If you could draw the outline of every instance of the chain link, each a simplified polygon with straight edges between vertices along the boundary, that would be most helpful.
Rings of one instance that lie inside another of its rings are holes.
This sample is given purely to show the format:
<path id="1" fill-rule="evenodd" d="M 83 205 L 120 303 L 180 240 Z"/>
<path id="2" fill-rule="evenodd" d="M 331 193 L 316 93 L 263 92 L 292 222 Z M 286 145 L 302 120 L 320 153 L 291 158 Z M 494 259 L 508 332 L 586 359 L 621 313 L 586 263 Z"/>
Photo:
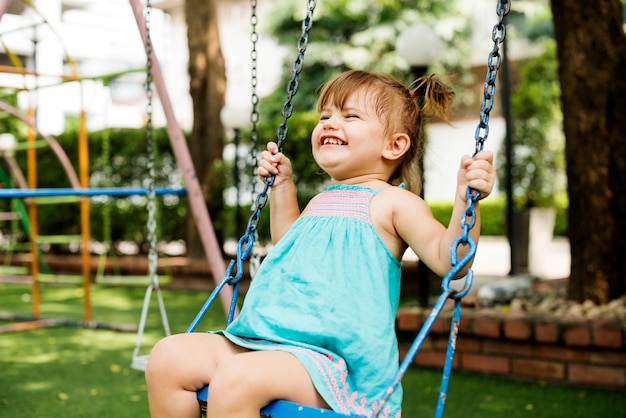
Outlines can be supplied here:
<path id="1" fill-rule="evenodd" d="M 501 65 L 502 59 L 499 50 L 499 45 L 504 41 L 506 34 L 506 28 L 504 22 L 505 16 L 509 13 L 511 5 L 509 0 L 501 0 L 498 2 L 497 13 L 499 20 L 493 27 L 492 34 L 493 47 L 488 58 L 488 68 L 484 88 L 484 93 L 481 106 L 480 121 L 475 132 L 476 147 L 475 152 L 481 151 L 489 133 L 489 115 L 494 103 L 496 86 L 496 81 L 497 73 Z"/>
<path id="2" fill-rule="evenodd" d="M 461 312 L 461 300 L 470 290 L 473 279 L 473 273 L 470 268 L 466 273 L 464 287 L 458 291 L 450 287 L 450 283 L 471 260 L 476 252 L 476 244 L 469 234 L 476 221 L 475 204 L 479 198 L 479 192 L 468 188 L 466 192 L 467 206 L 461 220 L 461 235 L 454 240 L 450 249 L 450 260 L 452 267 L 442 280 L 442 294 L 406 354 L 400 365 L 399 369 L 378 405 L 374 410 L 374 416 L 378 417 L 383 410 L 386 403 L 398 385 L 412 362 L 448 298 L 454 299 L 454 310 L 443 373 L 435 416 L 441 418 L 444 410 L 449 379 L 452 368 L 452 364 Z M 476 133 L 475 154 L 482 151 L 486 139 L 488 135 L 488 121 L 494 98 L 496 77 L 501 61 L 499 46 L 504 40 L 505 36 L 504 17 L 510 12 L 510 0 L 499 0 L 497 11 L 499 22 L 494 26 L 492 38 L 494 45 L 488 60 L 488 70 L 484 90 L 484 96 L 481 107 L 480 120 Z M 458 250 L 461 245 L 469 248 L 461 260 L 458 260 Z"/>
<path id="3" fill-rule="evenodd" d="M 485 142 L 489 133 L 489 115 L 494 103 L 496 87 L 496 83 L 497 73 L 500 67 L 502 60 L 500 53 L 500 44 L 505 41 L 506 33 L 506 27 L 504 21 L 505 16 L 509 13 L 511 6 L 510 0 L 499 0 L 497 8 L 498 21 L 494 26 L 492 32 L 493 47 L 488 58 L 488 68 L 484 88 L 484 93 L 481 105 L 480 120 L 475 133 L 475 154 L 483 150 Z M 470 240 L 469 233 L 474 226 L 476 221 L 475 203 L 479 200 L 479 192 L 468 187 L 466 194 L 467 206 L 461 220 L 462 236 L 456 241 L 456 245 L 451 252 L 451 260 L 454 266 L 457 262 L 457 254 L 458 246 L 463 245 L 467 245 Z"/>
<path id="4" fill-rule="evenodd" d="M 279 151 L 282 151 L 282 145 L 287 136 L 288 131 L 287 120 L 291 117 L 294 108 L 293 103 L 293 98 L 298 89 L 299 80 L 299 76 L 302 70 L 304 62 L 304 54 L 308 45 L 309 32 L 312 26 L 313 18 L 313 14 L 316 4 L 316 0 L 309 0 L 307 6 L 307 14 L 302 23 L 302 34 L 298 42 L 298 55 L 292 67 L 292 77 L 287 88 L 287 100 L 284 104 L 282 110 L 283 123 L 277 128 L 277 143 Z"/>
<path id="5" fill-rule="evenodd" d="M 250 117 L 251 127 L 251 135 L 250 133 L 251 145 L 250 153 L 251 159 L 250 166 L 251 170 L 252 188 L 251 190 L 253 202 L 257 192 L 256 171 L 258 164 L 258 129 L 257 125 L 259 120 L 259 113 L 258 108 L 259 98 L 257 93 L 258 75 L 257 61 L 258 57 L 257 47 L 258 39 L 257 25 L 258 23 L 258 17 L 256 13 L 257 1 L 251 0 L 251 16 L 250 20 L 251 26 L 251 41 L 252 45 L 251 54 L 251 100 L 252 108 Z"/>
<path id="6" fill-rule="evenodd" d="M 254 204 L 257 193 L 258 181 L 256 177 L 256 172 L 258 164 L 258 127 L 259 115 L 258 108 L 259 98 L 257 93 L 258 75 L 257 65 L 258 59 L 257 45 L 259 37 L 257 31 L 258 17 L 256 12 L 257 8 L 257 0 L 251 0 L 251 16 L 250 20 L 251 28 L 251 100 L 252 108 L 250 116 L 251 126 L 251 134 L 250 132 L 251 145 L 249 154 L 250 158 L 251 200 Z M 249 263 L 250 278 L 254 278 L 261 262 L 261 255 L 259 250 L 258 235 L 258 231 L 255 231 L 254 247 L 252 253 Z"/>
<path id="7" fill-rule="evenodd" d="M 287 122 L 293 112 L 293 98 L 297 92 L 299 77 L 303 67 L 305 53 L 308 43 L 309 33 L 312 27 L 313 19 L 313 15 L 317 2 L 316 0 L 308 0 L 307 7 L 307 14 L 302 23 L 302 33 L 298 43 L 298 54 L 294 62 L 292 69 L 292 77 L 287 87 L 287 99 L 284 104 L 282 110 L 282 114 L 283 120 L 277 130 L 276 137 L 279 150 L 282 151 L 282 145 L 287 136 L 288 131 Z M 262 210 L 266 205 L 269 199 L 269 190 L 273 183 L 274 177 L 265 180 L 263 190 L 257 195 L 252 213 L 249 219 L 245 234 L 239 240 L 237 252 L 237 270 L 234 276 L 232 272 L 236 263 L 231 262 L 227 268 L 226 277 L 230 277 L 229 282 L 232 285 L 238 283 L 243 275 L 243 262 L 249 258 L 255 241 L 255 236 L 257 232 Z"/>
<path id="8" fill-rule="evenodd" d="M 148 260 L 149 277 L 152 283 L 156 282 L 157 267 L 156 218 L 155 179 L 155 172 L 154 153 L 153 122 L 152 117 L 153 113 L 152 58 L 152 49 L 153 47 L 150 34 L 150 16 L 152 9 L 150 0 L 147 0 L 145 11 L 146 33 L 146 53 L 147 57 L 145 90 L 147 98 L 146 111 L 146 135 L 148 162 L 147 163 L 148 174 L 147 197 L 147 203 L 148 219 L 147 223 L 148 233 L 147 237 L 149 245 Z"/>

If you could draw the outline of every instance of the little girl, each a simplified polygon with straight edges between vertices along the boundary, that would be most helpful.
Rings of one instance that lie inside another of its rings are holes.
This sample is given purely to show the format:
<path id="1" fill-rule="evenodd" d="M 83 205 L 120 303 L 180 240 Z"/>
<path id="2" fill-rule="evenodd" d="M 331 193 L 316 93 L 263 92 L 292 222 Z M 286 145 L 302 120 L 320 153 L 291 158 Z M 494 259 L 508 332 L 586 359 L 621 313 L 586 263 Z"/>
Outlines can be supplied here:
<path id="1" fill-rule="evenodd" d="M 207 411 L 208 418 L 258 418 L 260 409 L 273 400 L 280 399 L 349 414 L 371 416 L 397 370 L 399 361 L 394 325 L 400 294 L 401 259 L 408 245 L 440 277 L 451 269 L 449 253 L 452 241 L 461 234 L 461 218 L 466 206 L 466 188 L 471 187 L 483 198 L 491 193 L 495 179 L 492 152 L 484 151 L 460 159 L 454 208 L 448 228 L 436 221 L 426 203 L 418 196 L 420 174 L 415 166 L 423 151 L 422 122 L 425 117 L 438 116 L 445 120 L 454 93 L 433 76 L 417 81 L 417 87 L 410 89 L 388 75 L 364 71 L 348 71 L 326 83 L 318 100 L 319 121 L 311 136 L 312 153 L 317 164 L 330 176 L 330 186 L 312 200 L 300 214 L 290 160 L 271 142 L 261 156 L 258 172 L 260 177 L 275 176 L 270 198 L 271 236 L 275 246 L 266 257 L 251 284 L 239 316 L 222 332 L 178 334 L 161 340 L 153 349 L 146 371 L 151 417 L 199 417 L 196 391 L 209 384 Z M 402 394 L 398 388 L 383 408 L 380 417 L 400 417 Z M 481 228 L 476 204 L 476 223 L 470 234 L 476 242 Z"/>

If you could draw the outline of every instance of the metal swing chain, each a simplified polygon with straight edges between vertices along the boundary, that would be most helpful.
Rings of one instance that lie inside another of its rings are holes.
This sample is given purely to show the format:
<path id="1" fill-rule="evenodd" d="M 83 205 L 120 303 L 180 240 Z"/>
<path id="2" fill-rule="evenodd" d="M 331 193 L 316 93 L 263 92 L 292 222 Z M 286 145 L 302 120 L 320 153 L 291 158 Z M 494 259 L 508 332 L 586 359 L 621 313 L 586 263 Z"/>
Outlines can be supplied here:
<path id="1" fill-rule="evenodd" d="M 276 136 L 278 148 L 282 151 L 282 145 L 288 133 L 287 121 L 291 117 L 294 108 L 293 103 L 293 98 L 297 92 L 299 81 L 299 76 L 303 68 L 305 52 L 308 44 L 309 33 L 311 29 L 313 21 L 313 13 L 315 9 L 317 0 L 308 0 L 307 7 L 307 15 L 303 21 L 302 26 L 302 33 L 298 43 L 298 54 L 292 68 L 292 77 L 287 87 L 287 99 L 282 108 L 282 114 L 283 120 L 277 131 Z M 269 198 L 269 189 L 273 183 L 274 177 L 264 180 L 264 188 L 256 198 L 255 206 L 249 219 L 246 231 L 239 241 L 237 253 L 237 272 L 234 278 L 231 274 L 232 268 L 230 265 L 226 275 L 230 277 L 229 284 L 235 284 L 240 280 L 243 274 L 243 261 L 248 259 L 253 246 L 255 237 L 262 210 L 265 206 Z"/>
<path id="2" fill-rule="evenodd" d="M 499 48 L 501 43 L 504 42 L 506 35 L 506 27 L 504 21 L 505 16 L 510 12 L 511 4 L 510 0 L 498 0 L 497 12 L 499 19 L 492 29 L 492 35 L 493 47 L 488 59 L 488 69 L 484 86 L 484 93 L 481 105 L 480 120 L 475 133 L 475 154 L 483 150 L 485 142 L 489 133 L 489 115 L 494 103 L 495 98 L 497 73 L 501 65 L 502 59 Z M 453 266 L 457 261 L 457 251 L 459 245 L 466 245 L 469 241 L 469 232 L 473 227 L 476 221 L 475 204 L 479 199 L 479 191 L 468 188 L 466 194 L 467 207 L 461 220 L 462 236 L 455 242 L 457 244 L 451 252 L 451 259 Z"/>
<path id="3" fill-rule="evenodd" d="M 454 308 L 447 349 L 435 414 L 436 418 L 443 417 L 449 382 L 452 370 L 458 332 L 461 316 L 461 300 L 470 290 L 473 279 L 473 273 L 471 269 L 467 270 L 464 288 L 457 292 L 449 287 L 450 282 L 471 260 L 474 256 L 476 251 L 476 243 L 470 238 L 469 233 L 475 224 L 476 218 L 475 204 L 480 199 L 480 193 L 468 187 L 466 193 L 467 207 L 461 219 L 462 234 L 452 244 L 450 252 L 451 271 L 447 273 L 441 283 L 445 294 L 454 299 Z M 496 11 L 499 18 L 492 31 L 493 48 L 488 58 L 488 69 L 485 82 L 483 99 L 481 104 L 480 121 L 475 132 L 475 154 L 482 151 L 489 132 L 489 115 L 495 99 L 497 73 L 501 65 L 500 44 L 504 42 L 506 34 L 506 27 L 504 21 L 505 16 L 510 12 L 511 5 L 510 0 L 499 0 Z M 462 259 L 458 261 L 458 249 L 461 245 L 470 247 Z M 445 301 L 442 296 L 441 307 Z"/>
<path id="4" fill-rule="evenodd" d="M 146 136 L 148 160 L 147 164 L 148 174 L 147 201 L 148 219 L 147 223 L 149 248 L 148 259 L 149 277 L 152 283 L 156 282 L 157 265 L 156 220 L 155 185 L 154 150 L 153 125 L 152 117 L 153 111 L 152 64 L 152 43 L 150 33 L 150 16 L 152 7 L 150 0 L 146 4 L 146 14 L 145 18 L 146 32 L 146 52 L 147 58 L 145 91 L 147 96 L 146 113 L 147 118 L 146 123 Z"/>
<path id="5" fill-rule="evenodd" d="M 473 275 L 471 269 L 467 271 L 464 288 L 459 291 L 450 288 L 450 283 L 475 255 L 476 244 L 469 235 L 469 231 L 473 228 L 476 219 L 475 204 L 479 198 L 479 192 L 468 187 L 466 194 L 467 198 L 467 206 L 461 220 L 462 234 L 452 242 L 450 253 L 451 269 L 442 279 L 442 293 L 405 355 L 395 376 L 386 390 L 385 395 L 374 409 L 376 418 L 383 410 L 384 406 L 398 385 L 417 354 L 447 300 L 451 298 L 455 300 L 452 321 L 438 399 L 435 414 L 436 418 L 442 418 L 446 401 L 448 385 L 451 372 L 461 314 L 461 299 L 470 291 Z M 499 19 L 492 32 L 493 47 L 488 59 L 488 68 L 481 107 L 480 120 L 475 137 L 475 151 L 474 155 L 482 150 L 488 135 L 489 114 L 492 108 L 495 97 L 495 88 L 497 72 L 500 67 L 501 61 L 499 47 L 505 38 L 505 29 L 504 18 L 510 11 L 510 0 L 498 0 L 497 14 Z M 462 245 L 470 248 L 462 259 L 458 261 L 458 248 Z"/>
<path id="6" fill-rule="evenodd" d="M 251 42 L 252 46 L 251 53 L 251 100 L 252 108 L 250 116 L 251 128 L 251 132 L 250 136 L 251 142 L 251 146 L 250 153 L 251 161 L 250 165 L 251 169 L 251 177 L 253 180 L 256 176 L 256 170 L 258 163 L 258 129 L 257 125 L 259 120 L 259 115 L 258 108 L 259 98 L 257 93 L 258 75 L 257 67 L 258 55 L 257 51 L 258 33 L 257 31 L 258 17 L 256 13 L 257 1 L 251 0 L 251 16 L 250 20 L 251 26 Z M 252 201 L 256 196 L 256 182 L 252 181 Z"/>
<path id="7" fill-rule="evenodd" d="M 257 193 L 257 186 L 256 171 L 258 164 L 258 125 L 259 115 L 258 108 L 259 98 L 257 93 L 258 75 L 257 67 L 258 57 L 257 49 L 258 35 L 257 29 L 258 17 L 256 13 L 257 5 L 257 0 L 250 0 L 251 8 L 251 15 L 250 19 L 251 27 L 251 42 L 252 46 L 251 53 L 251 101 L 252 107 L 250 116 L 251 126 L 251 131 L 250 135 L 251 143 L 251 148 L 249 153 L 250 159 L 251 197 L 253 203 Z M 254 278 L 261 262 L 261 256 L 258 250 L 258 231 L 255 231 L 253 248 L 249 263 L 250 277 Z M 252 206 L 251 210 L 254 210 L 254 206 Z"/>
<path id="8" fill-rule="evenodd" d="M 233 289 L 231 304 L 227 320 L 227 327 L 233 320 L 237 305 L 238 291 L 238 283 L 243 276 L 244 270 L 244 262 L 249 259 L 254 244 L 262 209 L 267 203 L 269 189 L 273 183 L 274 177 L 264 179 L 264 189 L 258 194 L 245 232 L 238 242 L 236 261 L 232 259 L 227 266 L 224 278 L 214 289 L 205 303 L 187 329 L 187 333 L 192 332 L 197 328 L 201 320 L 217 298 L 222 288 L 227 284 L 231 285 Z M 277 131 L 277 143 L 280 151 L 287 134 L 287 121 L 293 112 L 293 100 L 298 88 L 298 79 L 303 67 L 304 57 L 313 20 L 313 14 L 317 0 L 308 0 L 307 9 L 307 14 L 302 24 L 302 33 L 298 43 L 298 54 L 292 69 L 292 77 L 287 88 L 288 96 L 282 110 L 283 121 Z M 236 265 L 236 273 L 232 273 Z"/>

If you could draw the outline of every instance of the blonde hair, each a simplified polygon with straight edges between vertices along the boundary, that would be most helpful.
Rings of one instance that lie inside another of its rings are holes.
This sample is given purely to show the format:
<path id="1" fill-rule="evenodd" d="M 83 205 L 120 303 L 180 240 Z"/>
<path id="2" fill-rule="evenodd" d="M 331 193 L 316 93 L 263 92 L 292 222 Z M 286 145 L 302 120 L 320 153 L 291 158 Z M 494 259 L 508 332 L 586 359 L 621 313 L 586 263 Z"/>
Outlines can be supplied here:
<path id="1" fill-rule="evenodd" d="M 422 187 L 421 181 L 422 175 L 418 163 L 424 152 L 423 121 L 436 115 L 448 123 L 447 113 L 451 107 L 454 95 L 452 89 L 433 75 L 417 79 L 408 87 L 388 74 L 369 71 L 353 70 L 343 73 L 325 83 L 319 95 L 317 106 L 319 112 L 328 104 L 343 110 L 347 101 L 355 92 L 364 90 L 374 98 L 375 111 L 382 122 L 387 124 L 386 134 L 405 132 L 410 138 L 410 148 L 400 160 L 398 166 L 387 182 L 396 185 L 404 181 L 407 189 L 419 194 Z"/>

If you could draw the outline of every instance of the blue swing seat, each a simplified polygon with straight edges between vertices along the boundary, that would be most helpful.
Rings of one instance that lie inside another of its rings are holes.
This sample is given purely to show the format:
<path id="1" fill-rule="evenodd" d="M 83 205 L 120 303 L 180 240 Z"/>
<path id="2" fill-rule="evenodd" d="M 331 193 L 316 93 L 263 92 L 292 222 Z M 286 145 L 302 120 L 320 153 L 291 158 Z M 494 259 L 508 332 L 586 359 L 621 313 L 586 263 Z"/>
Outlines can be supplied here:
<path id="1" fill-rule="evenodd" d="M 316 408 L 295 403 L 282 400 L 277 400 L 262 408 L 260 414 L 262 418 L 283 417 L 316 418 L 348 417 L 362 417 L 355 415 L 347 415 L 320 408 Z M 206 404 L 208 397 L 208 386 L 206 386 L 197 392 L 197 398 L 200 404 L 203 415 L 205 415 L 206 408 Z"/>

